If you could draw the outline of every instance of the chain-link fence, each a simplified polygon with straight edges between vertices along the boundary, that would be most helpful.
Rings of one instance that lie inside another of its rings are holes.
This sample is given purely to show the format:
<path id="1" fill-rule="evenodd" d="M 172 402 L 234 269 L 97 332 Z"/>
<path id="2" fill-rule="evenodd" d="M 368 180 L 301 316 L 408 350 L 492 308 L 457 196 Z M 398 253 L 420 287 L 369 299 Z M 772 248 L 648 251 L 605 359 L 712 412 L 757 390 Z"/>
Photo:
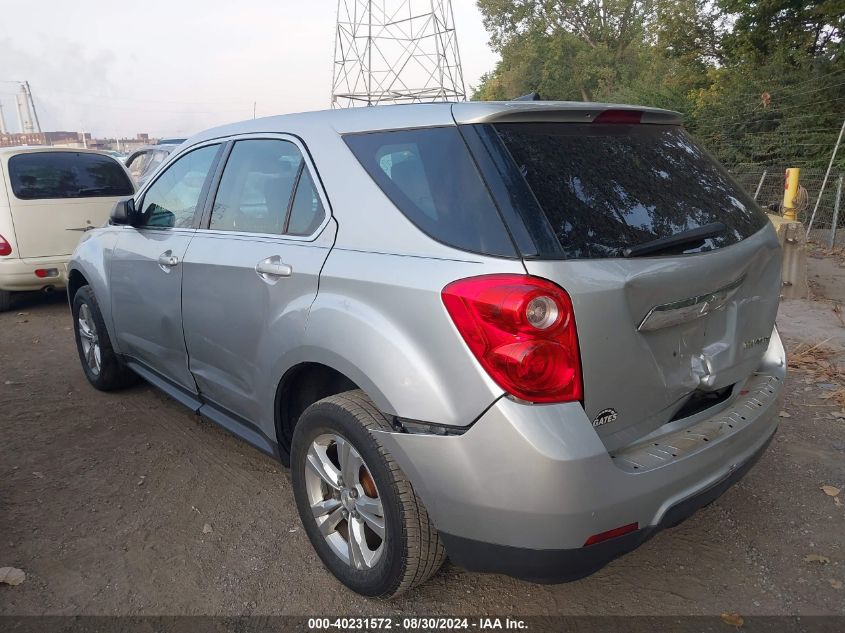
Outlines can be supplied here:
<path id="1" fill-rule="evenodd" d="M 830 173 L 813 221 L 809 238 L 824 245 L 845 245 L 845 173 L 835 170 Z M 785 167 L 752 165 L 736 165 L 728 170 L 757 201 L 764 209 L 772 213 L 782 213 L 782 208 L 786 167 L 800 167 L 800 165 L 790 165 Z M 816 205 L 824 178 L 826 169 L 800 169 L 799 186 L 805 191 L 799 193 L 797 204 L 797 217 L 805 226 L 809 226 L 813 210 Z M 837 192 L 842 188 L 838 209 L 836 208 Z"/>

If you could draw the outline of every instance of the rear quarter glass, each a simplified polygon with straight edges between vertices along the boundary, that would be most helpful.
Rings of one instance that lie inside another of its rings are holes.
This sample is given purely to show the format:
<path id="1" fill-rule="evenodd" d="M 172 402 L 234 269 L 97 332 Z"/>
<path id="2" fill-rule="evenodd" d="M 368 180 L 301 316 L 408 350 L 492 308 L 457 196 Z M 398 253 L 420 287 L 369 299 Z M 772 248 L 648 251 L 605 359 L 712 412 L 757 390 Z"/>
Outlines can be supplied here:
<path id="1" fill-rule="evenodd" d="M 381 190 L 406 217 L 422 231 L 439 242 L 467 251 L 502 257 L 517 257 L 517 252 L 457 127 L 443 127 L 399 130 L 347 135 L 343 139 L 357 159 Z"/>
<path id="2" fill-rule="evenodd" d="M 683 253 L 703 252 L 733 244 L 753 234 L 765 225 L 765 215 L 751 198 L 715 159 L 697 145 L 681 127 L 666 125 L 536 123 L 508 123 L 493 126 L 510 160 L 506 167 L 519 173 L 534 194 L 532 198 L 523 197 L 520 212 L 525 219 L 539 213 L 544 214 L 560 248 L 549 249 L 547 236 L 538 236 L 536 243 L 543 244 L 533 256 L 572 259 L 618 257 L 625 248 L 716 222 L 722 222 L 727 229 L 724 233 L 684 247 Z"/>

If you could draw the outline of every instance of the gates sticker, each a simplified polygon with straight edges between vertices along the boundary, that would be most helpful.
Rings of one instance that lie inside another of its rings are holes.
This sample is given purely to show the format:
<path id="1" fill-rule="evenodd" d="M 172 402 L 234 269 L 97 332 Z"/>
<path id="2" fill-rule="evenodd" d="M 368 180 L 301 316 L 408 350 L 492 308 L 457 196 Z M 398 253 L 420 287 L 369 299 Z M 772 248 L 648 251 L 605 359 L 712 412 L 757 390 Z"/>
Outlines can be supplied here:
<path id="1" fill-rule="evenodd" d="M 617 419 L 617 413 L 615 409 L 611 408 L 607 408 L 599 412 L 592 423 L 592 426 L 595 427 L 601 426 L 608 423 L 613 422 Z"/>

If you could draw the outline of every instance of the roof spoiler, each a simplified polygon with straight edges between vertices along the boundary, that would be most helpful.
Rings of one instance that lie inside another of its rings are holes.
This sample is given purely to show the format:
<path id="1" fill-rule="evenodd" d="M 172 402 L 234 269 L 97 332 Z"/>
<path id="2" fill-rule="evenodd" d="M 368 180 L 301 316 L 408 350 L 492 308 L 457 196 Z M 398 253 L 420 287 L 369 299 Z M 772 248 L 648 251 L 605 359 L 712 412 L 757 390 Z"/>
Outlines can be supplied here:
<path id="1" fill-rule="evenodd" d="M 542 98 L 539 92 L 533 91 L 528 93 L 512 99 L 512 101 L 542 101 Z"/>
<path id="2" fill-rule="evenodd" d="M 542 100 L 526 100 L 520 101 L 515 100 L 500 102 L 477 101 L 453 104 L 452 111 L 454 121 L 458 124 L 545 122 L 574 123 L 632 123 L 682 125 L 682 116 L 677 112 L 648 107 L 588 102 L 565 102 Z"/>

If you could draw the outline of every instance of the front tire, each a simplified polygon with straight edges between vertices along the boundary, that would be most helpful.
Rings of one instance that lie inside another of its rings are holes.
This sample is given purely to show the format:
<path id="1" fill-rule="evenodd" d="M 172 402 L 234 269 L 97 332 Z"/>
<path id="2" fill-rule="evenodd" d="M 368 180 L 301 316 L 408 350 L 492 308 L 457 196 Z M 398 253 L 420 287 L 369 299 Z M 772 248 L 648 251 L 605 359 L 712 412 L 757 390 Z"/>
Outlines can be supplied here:
<path id="1" fill-rule="evenodd" d="M 119 389 L 134 383 L 139 379 L 120 359 L 114 351 L 96 298 L 88 285 L 81 287 L 73 297 L 72 309 L 75 337 L 80 360 L 87 379 L 92 386 L 99 390 L 108 391 Z"/>
<path id="2" fill-rule="evenodd" d="M 392 430 L 387 420 L 362 391 L 356 390 L 325 398 L 307 408 L 295 427 L 291 450 L 291 464 L 294 493 L 301 520 L 314 548 L 326 567 L 343 583 L 357 593 L 367 596 L 392 598 L 424 582 L 441 567 L 446 555 L 438 534 L 410 482 L 371 430 Z"/>

